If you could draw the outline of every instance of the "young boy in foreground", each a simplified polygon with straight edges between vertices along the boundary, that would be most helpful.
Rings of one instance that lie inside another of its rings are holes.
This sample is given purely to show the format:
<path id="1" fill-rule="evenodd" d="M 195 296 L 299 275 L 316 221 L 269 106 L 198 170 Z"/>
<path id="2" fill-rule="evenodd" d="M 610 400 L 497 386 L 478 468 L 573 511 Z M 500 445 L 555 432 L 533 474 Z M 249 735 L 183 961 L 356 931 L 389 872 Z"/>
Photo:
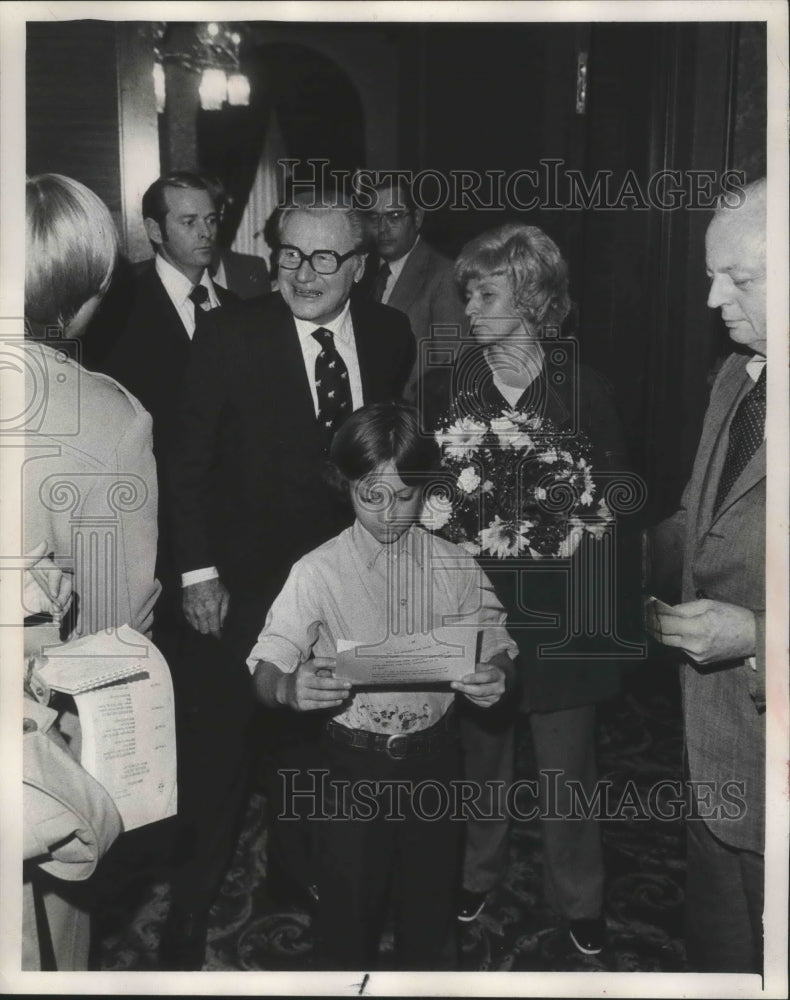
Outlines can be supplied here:
<path id="1" fill-rule="evenodd" d="M 258 698 L 266 705 L 326 713 L 322 766 L 328 770 L 320 829 L 317 944 L 321 968 L 372 969 L 390 900 L 394 903 L 397 958 L 393 967 L 407 970 L 455 967 L 453 898 L 460 872 L 461 811 L 453 815 L 452 783 L 461 778 L 460 751 L 452 703 L 459 694 L 483 710 L 498 702 L 509 686 L 516 646 L 504 627 L 505 614 L 485 574 L 466 551 L 417 527 L 425 486 L 439 463 L 436 441 L 420 435 L 416 411 L 398 404 L 374 404 L 352 413 L 335 436 L 330 453 L 332 479 L 351 502 L 356 518 L 353 525 L 297 562 L 273 606 L 248 660 Z M 479 660 L 474 671 L 448 684 L 427 687 L 355 687 L 334 674 L 338 640 L 355 640 L 368 645 L 383 642 L 396 633 L 430 633 L 437 625 L 468 624 L 472 642 L 480 632 Z M 294 787 L 310 787 L 321 778 L 301 774 Z"/>

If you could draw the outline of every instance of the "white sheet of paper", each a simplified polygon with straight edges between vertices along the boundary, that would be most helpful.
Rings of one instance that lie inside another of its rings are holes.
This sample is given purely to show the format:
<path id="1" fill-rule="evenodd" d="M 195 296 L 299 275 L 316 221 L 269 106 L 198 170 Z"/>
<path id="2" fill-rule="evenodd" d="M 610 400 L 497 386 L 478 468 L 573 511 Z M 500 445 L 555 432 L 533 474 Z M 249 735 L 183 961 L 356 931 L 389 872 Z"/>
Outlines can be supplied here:
<path id="1" fill-rule="evenodd" d="M 80 654 L 105 661 L 107 671 L 116 670 L 125 664 L 133 676 L 74 695 L 82 732 L 81 765 L 103 785 L 115 802 L 127 831 L 175 815 L 177 802 L 175 723 L 172 682 L 166 662 L 155 646 L 127 625 L 114 632 L 81 640 Z M 79 659 L 73 657 L 74 670 L 79 670 Z M 67 644 L 58 651 L 69 651 Z"/>
<path id="2" fill-rule="evenodd" d="M 431 633 L 395 634 L 378 644 L 370 645 L 357 640 L 338 640 L 335 676 L 360 685 L 392 685 L 408 683 L 448 683 L 474 671 L 478 632 L 477 628 L 466 626 L 445 626 L 435 628 Z"/>

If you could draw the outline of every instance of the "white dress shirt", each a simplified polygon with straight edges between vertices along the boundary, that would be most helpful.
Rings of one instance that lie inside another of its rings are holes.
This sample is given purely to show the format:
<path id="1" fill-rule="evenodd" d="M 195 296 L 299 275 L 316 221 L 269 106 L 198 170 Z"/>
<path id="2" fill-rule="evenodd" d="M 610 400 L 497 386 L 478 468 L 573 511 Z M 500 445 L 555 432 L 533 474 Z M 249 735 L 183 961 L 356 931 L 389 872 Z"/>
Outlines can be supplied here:
<path id="1" fill-rule="evenodd" d="M 434 627 L 449 624 L 469 626 L 470 642 L 480 633 L 480 662 L 489 662 L 497 653 L 506 652 L 513 659 L 519 650 L 505 627 L 505 613 L 490 582 L 474 558 L 459 547 L 413 525 L 393 544 L 381 544 L 358 522 L 295 563 L 282 590 L 268 612 L 261 633 L 246 662 L 253 674 L 259 661 L 271 662 L 285 673 L 292 672 L 311 655 L 335 659 L 339 640 L 355 640 L 366 645 L 385 642 L 394 635 L 430 634 Z M 356 689 L 341 711 L 333 713 L 333 720 L 351 729 L 390 734 L 421 731 L 439 722 L 455 698 L 448 687 L 441 689 Z"/>
<path id="2" fill-rule="evenodd" d="M 382 304 L 386 304 L 390 296 L 411 253 L 412 253 L 420 239 L 419 235 L 408 252 L 397 260 L 388 262 L 390 271 L 381 299 Z"/>
<path id="3" fill-rule="evenodd" d="M 759 379 L 768 360 L 763 356 L 759 355 L 755 355 L 746 365 L 746 371 L 750 378 L 756 383 Z M 765 429 L 764 431 L 764 439 L 765 437 Z"/>
<path id="4" fill-rule="evenodd" d="M 294 318 L 316 415 L 318 414 L 318 400 L 315 382 L 315 362 L 322 349 L 320 344 L 311 334 L 322 327 L 333 332 L 335 346 L 347 369 L 353 410 L 360 408 L 364 403 L 359 365 L 349 303 L 347 302 L 341 314 L 331 322 L 324 324 L 318 324 L 312 321 Z"/>
<path id="5" fill-rule="evenodd" d="M 195 310 L 200 307 L 195 305 L 189 297 L 194 287 L 194 283 L 159 254 L 157 254 L 155 264 L 156 271 L 183 324 L 188 336 L 192 339 L 196 327 Z M 207 290 L 209 296 L 208 303 L 212 309 L 220 305 L 217 294 L 208 271 L 204 269 L 200 282 Z"/>

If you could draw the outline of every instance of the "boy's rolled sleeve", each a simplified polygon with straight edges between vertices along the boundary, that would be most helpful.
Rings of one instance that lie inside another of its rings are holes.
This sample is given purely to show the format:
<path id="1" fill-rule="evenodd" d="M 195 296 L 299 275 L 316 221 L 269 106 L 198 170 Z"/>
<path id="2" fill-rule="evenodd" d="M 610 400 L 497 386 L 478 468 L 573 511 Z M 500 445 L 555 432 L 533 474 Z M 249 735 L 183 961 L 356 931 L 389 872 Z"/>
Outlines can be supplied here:
<path id="1" fill-rule="evenodd" d="M 262 630 L 246 661 L 249 670 L 253 674 L 259 661 L 271 662 L 286 674 L 295 671 L 301 662 L 307 659 L 317 639 L 320 620 L 314 601 L 311 597 L 314 586 L 310 573 L 298 562 L 292 569 L 283 588 L 269 610 Z"/>

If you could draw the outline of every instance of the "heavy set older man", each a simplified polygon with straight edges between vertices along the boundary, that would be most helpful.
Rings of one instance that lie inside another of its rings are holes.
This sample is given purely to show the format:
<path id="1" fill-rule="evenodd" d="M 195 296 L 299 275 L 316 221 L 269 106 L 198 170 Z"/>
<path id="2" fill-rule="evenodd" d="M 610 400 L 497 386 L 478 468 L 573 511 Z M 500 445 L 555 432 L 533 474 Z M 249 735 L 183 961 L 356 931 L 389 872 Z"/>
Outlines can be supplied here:
<path id="1" fill-rule="evenodd" d="M 220 637 L 227 655 L 224 671 L 204 677 L 205 697 L 200 723 L 206 734 L 205 836 L 212 836 L 218 822 L 232 826 L 242 800 L 247 756 L 244 739 L 254 704 L 245 660 L 294 561 L 351 523 L 347 512 L 332 496 L 321 474 L 331 437 L 346 415 L 364 403 L 389 400 L 400 395 L 414 360 L 414 339 L 403 314 L 376 303 L 348 301 L 364 270 L 363 227 L 357 211 L 341 203 L 318 207 L 306 200 L 284 208 L 279 221 L 279 292 L 209 315 L 196 336 L 186 378 L 171 479 L 177 560 L 184 578 L 183 605 L 186 618 L 198 633 Z M 309 883 L 309 832 L 293 823 L 270 825 L 268 869 L 273 883 L 277 870 L 292 887 Z M 269 814 L 279 814 L 277 767 L 306 767 L 314 724 L 309 719 L 299 732 L 272 710 L 264 726 L 273 743 Z M 195 932 L 188 950 L 194 962 L 205 937 L 204 917 L 223 872 L 219 870 L 210 886 L 205 879 L 185 911 Z"/>
<path id="2" fill-rule="evenodd" d="M 708 306 L 719 309 L 736 349 L 725 362 L 714 384 L 692 473 L 677 514 L 654 529 L 650 539 L 656 591 L 668 597 L 679 590 L 682 603 L 670 607 L 649 601 L 647 627 L 658 641 L 681 650 L 686 660 L 681 668 L 687 766 L 690 778 L 712 788 L 712 800 L 687 822 L 686 940 L 690 968 L 695 971 L 759 972 L 762 964 L 762 916 L 764 892 L 765 740 L 765 544 L 766 216 L 766 184 L 763 179 L 745 187 L 744 199 L 736 208 L 719 207 L 706 233 L 706 264 L 711 283 Z M 738 795 L 740 806 L 722 801 L 728 786 Z"/>

